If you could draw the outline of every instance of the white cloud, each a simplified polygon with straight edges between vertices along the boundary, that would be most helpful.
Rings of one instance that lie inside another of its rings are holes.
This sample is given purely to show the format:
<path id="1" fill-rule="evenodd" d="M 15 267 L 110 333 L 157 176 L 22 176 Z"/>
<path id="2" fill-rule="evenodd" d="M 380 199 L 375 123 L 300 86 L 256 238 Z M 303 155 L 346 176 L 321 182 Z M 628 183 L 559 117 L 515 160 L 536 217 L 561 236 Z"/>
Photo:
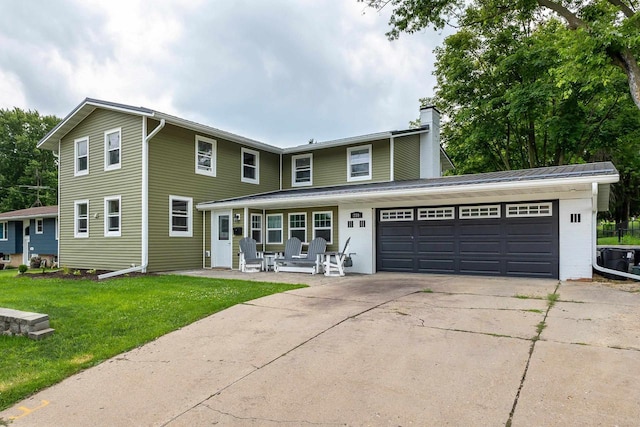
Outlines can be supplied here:
<path id="1" fill-rule="evenodd" d="M 385 38 L 388 16 L 376 12 L 355 1 L 274 0 L 267 2 L 253 0 L 219 1 L 146 1 L 54 0 L 38 7 L 28 2 L 6 4 L 0 20 L 0 77 L 0 102 L 6 107 L 15 105 L 63 117 L 86 96 L 152 108 L 278 145 L 304 144 L 309 138 L 324 140 L 395 128 L 403 128 L 417 116 L 418 98 L 431 94 L 435 80 L 431 75 L 434 59 L 431 52 L 442 38 L 427 32 L 404 37 L 391 43 Z"/>

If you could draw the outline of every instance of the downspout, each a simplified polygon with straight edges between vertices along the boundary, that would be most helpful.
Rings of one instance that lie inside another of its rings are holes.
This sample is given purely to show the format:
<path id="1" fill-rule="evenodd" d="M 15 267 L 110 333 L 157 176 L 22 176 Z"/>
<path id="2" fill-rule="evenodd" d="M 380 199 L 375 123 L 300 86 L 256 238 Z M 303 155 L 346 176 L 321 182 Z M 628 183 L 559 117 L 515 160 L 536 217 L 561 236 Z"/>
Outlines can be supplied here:
<path id="1" fill-rule="evenodd" d="M 592 185 L 592 242 L 593 240 L 592 249 L 592 263 L 593 269 L 600 272 L 636 280 L 640 280 L 640 275 L 637 275 L 612 269 L 606 268 L 597 264 L 597 216 L 598 208 L 597 204 L 598 198 L 598 183 L 594 182 Z"/>
<path id="2" fill-rule="evenodd" d="M 279 190 L 282 190 L 283 188 L 283 172 L 282 168 L 283 164 L 283 153 L 281 152 L 279 156 Z"/>
<path id="3" fill-rule="evenodd" d="M 395 173 L 394 168 L 394 159 L 395 141 L 395 137 L 392 135 L 390 138 L 390 181 L 394 181 L 394 177 Z"/>
<path id="4" fill-rule="evenodd" d="M 136 272 L 141 272 L 146 273 L 148 265 L 149 232 L 148 223 L 148 143 L 165 125 L 165 120 L 161 119 L 159 125 L 148 135 L 146 135 L 147 129 L 147 119 L 145 115 L 142 119 L 142 187 L 141 191 L 142 195 L 142 203 L 141 258 L 141 265 L 121 270 L 103 274 L 98 276 L 99 280 L 120 275 Z"/>
<path id="5" fill-rule="evenodd" d="M 206 267 L 206 212 L 207 211 L 203 210 L 203 225 L 202 252 L 202 268 L 205 269 Z"/>
<path id="6" fill-rule="evenodd" d="M 61 206 L 60 199 L 60 161 L 61 139 L 58 142 L 58 152 L 53 152 L 54 157 L 58 160 L 58 172 L 57 170 L 58 175 L 57 203 L 58 207 L 57 212 L 58 215 L 57 220 L 57 226 L 55 231 L 57 240 L 57 255 L 56 260 L 58 266 L 62 265 L 60 262 L 60 229 L 61 225 L 60 216 L 60 204 Z"/>

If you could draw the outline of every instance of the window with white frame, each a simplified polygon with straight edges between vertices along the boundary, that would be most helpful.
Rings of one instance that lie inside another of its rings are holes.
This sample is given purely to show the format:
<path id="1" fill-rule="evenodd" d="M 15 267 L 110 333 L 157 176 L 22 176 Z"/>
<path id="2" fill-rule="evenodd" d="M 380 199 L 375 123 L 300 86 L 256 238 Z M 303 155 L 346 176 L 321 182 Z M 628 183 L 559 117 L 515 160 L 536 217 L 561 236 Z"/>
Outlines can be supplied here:
<path id="1" fill-rule="evenodd" d="M 109 170 L 118 169 L 121 167 L 121 128 L 118 128 L 107 131 L 104 133 L 105 145 L 105 170 Z"/>
<path id="2" fill-rule="evenodd" d="M 84 138 L 75 139 L 74 144 L 74 153 L 75 163 L 74 176 L 78 176 L 85 175 L 89 173 L 89 164 L 88 160 L 89 152 L 89 137 L 82 137 Z"/>
<path id="3" fill-rule="evenodd" d="M 380 222 L 393 221 L 413 221 L 414 213 L 413 209 L 390 209 L 386 210 L 380 210 Z"/>
<path id="4" fill-rule="evenodd" d="M 371 145 L 364 145 L 366 146 L 351 147 L 347 149 L 347 175 L 348 181 L 370 180 L 372 177 Z"/>
<path id="5" fill-rule="evenodd" d="M 494 218 L 500 218 L 500 205 L 484 205 L 480 206 L 465 206 L 459 208 L 459 218 L 462 219 Z"/>
<path id="6" fill-rule="evenodd" d="M 422 208 L 418 209 L 418 220 L 441 220 L 454 219 L 455 215 L 455 207 L 439 207 L 437 208 Z"/>
<path id="7" fill-rule="evenodd" d="M 552 216 L 552 202 L 547 202 L 545 203 L 539 203 L 517 204 L 508 204 L 506 207 L 506 217 L 531 217 Z"/>
<path id="8" fill-rule="evenodd" d="M 292 186 L 308 186 L 312 185 L 313 161 L 312 154 L 305 154 L 299 155 L 292 156 L 291 163 L 292 161 Z"/>
<path id="9" fill-rule="evenodd" d="M 252 150 L 245 148 L 241 148 L 242 170 L 241 181 L 244 182 L 256 184 L 259 184 L 259 151 Z"/>
<path id="10" fill-rule="evenodd" d="M 79 238 L 85 238 L 89 237 L 89 200 L 80 200 L 74 202 L 74 237 Z"/>
<path id="11" fill-rule="evenodd" d="M 195 139 L 196 162 L 196 166 L 195 173 L 216 177 L 216 156 L 217 144 L 216 140 L 200 136 L 196 136 Z"/>
<path id="12" fill-rule="evenodd" d="M 169 198 L 169 222 L 170 220 L 169 229 L 169 237 L 192 237 L 193 232 L 192 227 L 193 218 L 192 215 L 192 205 L 193 203 L 192 198 L 171 195 Z"/>
<path id="13" fill-rule="evenodd" d="M 289 237 L 297 237 L 302 242 L 306 242 L 306 213 L 289 213 Z"/>
<path id="14" fill-rule="evenodd" d="M 8 222 L 0 222 L 0 240 L 4 241 L 8 240 Z"/>
<path id="15" fill-rule="evenodd" d="M 35 221 L 35 233 L 38 234 L 43 234 L 44 230 L 44 222 L 43 218 L 36 218 Z"/>
<path id="16" fill-rule="evenodd" d="M 329 245 L 332 243 L 332 229 L 333 224 L 332 219 L 332 212 L 328 211 L 329 212 L 314 212 L 313 215 L 314 219 L 313 224 L 313 238 L 320 237 L 325 239 Z"/>
<path id="17" fill-rule="evenodd" d="M 283 236 L 283 214 L 269 214 L 266 216 L 267 230 L 267 244 L 282 244 L 283 242 L 282 236 Z"/>
<path id="18" fill-rule="evenodd" d="M 112 196 L 110 197 L 105 197 L 104 202 L 104 233 L 105 237 L 121 237 L 121 196 Z"/>
<path id="19" fill-rule="evenodd" d="M 251 237 L 258 243 L 262 243 L 262 214 L 251 214 Z"/>

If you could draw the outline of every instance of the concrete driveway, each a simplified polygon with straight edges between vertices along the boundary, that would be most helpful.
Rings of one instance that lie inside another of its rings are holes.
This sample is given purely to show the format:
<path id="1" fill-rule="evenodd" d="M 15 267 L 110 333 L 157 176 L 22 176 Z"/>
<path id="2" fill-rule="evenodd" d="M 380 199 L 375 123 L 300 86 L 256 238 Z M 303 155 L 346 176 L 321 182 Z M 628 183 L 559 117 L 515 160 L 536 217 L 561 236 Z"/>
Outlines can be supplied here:
<path id="1" fill-rule="evenodd" d="M 594 283 L 562 283 L 546 280 L 386 274 L 329 279 L 292 274 L 240 276 L 260 280 L 265 277 L 312 283 L 312 287 L 266 297 L 227 309 L 70 378 L 1 413 L 0 420 L 13 419 L 11 426 L 106 426 L 317 425 L 321 426 L 354 425 L 414 426 L 471 425 L 501 426 L 638 425 L 640 417 L 640 294 L 625 292 Z M 547 295 L 557 295 L 558 300 L 551 307 Z"/>

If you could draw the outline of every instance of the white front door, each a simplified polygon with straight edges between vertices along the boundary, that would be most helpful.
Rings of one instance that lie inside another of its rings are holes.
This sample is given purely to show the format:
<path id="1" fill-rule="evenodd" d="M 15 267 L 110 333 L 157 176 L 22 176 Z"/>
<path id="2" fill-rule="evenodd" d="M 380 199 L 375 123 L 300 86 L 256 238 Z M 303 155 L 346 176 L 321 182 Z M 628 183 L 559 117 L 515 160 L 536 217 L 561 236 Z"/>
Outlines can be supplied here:
<path id="1" fill-rule="evenodd" d="M 30 220 L 24 220 L 23 223 L 23 259 L 22 263 L 26 265 L 30 265 Z"/>
<path id="2" fill-rule="evenodd" d="M 222 267 L 231 268 L 232 264 L 232 244 L 231 221 L 231 212 L 226 211 L 224 212 L 213 212 L 212 217 L 212 267 Z"/>

